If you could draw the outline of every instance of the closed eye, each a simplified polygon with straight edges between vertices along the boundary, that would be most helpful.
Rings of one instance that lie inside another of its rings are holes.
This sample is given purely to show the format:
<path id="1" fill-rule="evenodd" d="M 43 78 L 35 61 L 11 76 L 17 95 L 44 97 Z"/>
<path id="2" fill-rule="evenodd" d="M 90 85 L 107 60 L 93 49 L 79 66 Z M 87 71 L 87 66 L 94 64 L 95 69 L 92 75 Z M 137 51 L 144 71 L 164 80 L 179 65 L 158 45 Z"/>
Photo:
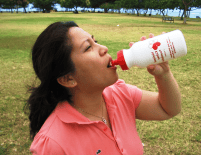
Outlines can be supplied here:
<path id="1" fill-rule="evenodd" d="M 92 46 L 88 46 L 85 51 L 89 50 L 91 47 Z"/>

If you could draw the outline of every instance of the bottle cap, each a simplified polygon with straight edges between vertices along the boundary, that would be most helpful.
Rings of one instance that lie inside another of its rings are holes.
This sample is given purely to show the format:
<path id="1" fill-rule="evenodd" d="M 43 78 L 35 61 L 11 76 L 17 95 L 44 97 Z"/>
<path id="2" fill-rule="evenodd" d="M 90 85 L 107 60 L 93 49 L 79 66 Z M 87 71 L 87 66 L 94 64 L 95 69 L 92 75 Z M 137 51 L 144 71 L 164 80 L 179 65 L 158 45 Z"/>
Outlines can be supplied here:
<path id="1" fill-rule="evenodd" d="M 129 69 L 125 61 L 123 53 L 123 50 L 121 50 L 117 52 L 117 59 L 112 61 L 112 66 L 119 65 L 120 65 L 121 69 L 124 70 L 128 70 Z"/>

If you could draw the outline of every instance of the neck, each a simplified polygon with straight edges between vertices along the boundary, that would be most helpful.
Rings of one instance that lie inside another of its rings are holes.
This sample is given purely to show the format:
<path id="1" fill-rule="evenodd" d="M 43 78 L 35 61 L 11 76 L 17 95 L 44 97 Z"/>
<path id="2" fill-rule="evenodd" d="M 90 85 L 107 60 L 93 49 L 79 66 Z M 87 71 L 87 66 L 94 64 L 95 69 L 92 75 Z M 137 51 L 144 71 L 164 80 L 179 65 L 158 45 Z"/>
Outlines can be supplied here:
<path id="1" fill-rule="evenodd" d="M 76 90 L 73 94 L 73 103 L 75 106 L 80 108 L 87 112 L 91 113 L 92 114 L 96 114 L 100 116 L 102 115 L 102 107 L 104 102 L 102 94 L 103 90 L 98 91 L 91 93 L 93 92 L 88 93 L 86 92 L 82 92 L 78 90 Z"/>

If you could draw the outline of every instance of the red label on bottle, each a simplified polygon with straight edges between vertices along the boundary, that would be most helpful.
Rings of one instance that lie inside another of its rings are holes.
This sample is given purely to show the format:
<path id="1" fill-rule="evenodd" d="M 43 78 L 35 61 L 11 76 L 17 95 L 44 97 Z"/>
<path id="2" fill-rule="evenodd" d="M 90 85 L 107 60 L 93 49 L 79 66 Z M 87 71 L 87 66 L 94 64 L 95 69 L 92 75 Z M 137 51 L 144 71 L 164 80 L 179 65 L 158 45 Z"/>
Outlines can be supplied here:
<path id="1" fill-rule="evenodd" d="M 174 45 L 174 43 L 170 41 L 170 39 L 168 37 L 167 43 L 170 54 L 171 58 L 175 58 L 175 55 L 176 51 Z"/>
<path id="2" fill-rule="evenodd" d="M 161 44 L 160 42 L 155 42 L 152 47 L 154 50 L 157 50 L 158 48 Z"/>

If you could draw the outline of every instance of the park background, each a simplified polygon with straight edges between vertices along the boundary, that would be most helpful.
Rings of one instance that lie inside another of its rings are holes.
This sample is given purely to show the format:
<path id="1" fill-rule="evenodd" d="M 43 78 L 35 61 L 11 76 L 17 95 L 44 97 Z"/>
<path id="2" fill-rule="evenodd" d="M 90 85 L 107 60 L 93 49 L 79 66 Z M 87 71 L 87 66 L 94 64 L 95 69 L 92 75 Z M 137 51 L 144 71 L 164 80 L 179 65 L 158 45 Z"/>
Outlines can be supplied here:
<path id="1" fill-rule="evenodd" d="M 165 9 L 166 15 L 174 17 L 179 17 L 177 16 L 181 15 L 180 10 L 176 9 L 173 10 Z M 201 17 L 201 9 L 199 8 L 192 7 L 192 10 L 190 14 L 189 18 L 196 18 L 196 16 L 197 16 Z M 26 8 L 27 12 L 31 12 L 41 10 L 37 8 L 34 8 L 34 6 L 31 2 Z M 57 3 L 54 6 L 54 7 L 59 13 L 60 11 L 65 12 L 66 10 L 66 8 L 65 7 L 61 7 L 61 5 Z M 131 13 L 132 15 L 133 11 L 134 10 L 129 9 L 127 10 L 123 8 L 120 9 L 121 13 Z M 96 12 L 100 11 L 102 12 L 105 10 L 101 8 L 96 8 L 95 10 Z M 159 11 L 157 10 L 153 10 L 152 13 L 152 15 L 156 15 Z M 11 9 L 1 9 L 0 11 L 7 12 L 11 11 L 9 10 Z M 88 11 L 93 11 L 94 9 L 95 8 L 88 8 L 84 10 Z M 24 9 L 23 8 L 19 8 L 18 12 L 24 12 Z M 82 7 L 78 7 L 77 10 L 81 12 L 83 9 Z M 146 10 L 142 9 L 139 11 L 143 13 Z M 112 12 L 113 10 L 111 9 L 109 9 L 108 12 Z M 13 8 L 13 12 L 15 12 L 18 10 L 14 9 Z M 73 8 L 70 10 L 75 11 L 75 9 Z M 117 11 L 115 10 L 114 10 L 115 13 Z"/>
<path id="2" fill-rule="evenodd" d="M 154 15 L 162 14 L 164 16 L 168 16 L 181 17 L 181 19 L 188 17 L 189 18 L 200 18 L 201 14 L 201 0 L 0 0 L 0 12 L 24 12 L 34 12 L 41 11 L 45 12 L 56 11 L 75 11 L 75 12 L 79 11 L 86 12 L 84 11 L 103 12 L 113 12 L 137 14 L 145 14 L 143 15 L 149 14 L 149 16 Z M 187 21 L 184 19 L 184 23 Z"/>
<path id="3" fill-rule="evenodd" d="M 28 13 L 1 13 L 0 16 L 0 115 L 0 155 L 25 155 L 30 154 L 29 149 L 31 142 L 29 138 L 29 126 L 28 111 L 26 107 L 26 101 L 30 95 L 27 91 L 29 86 L 33 84 L 35 80 L 35 75 L 32 67 L 31 58 L 31 49 L 39 34 L 49 25 L 54 22 L 61 21 L 74 21 L 82 28 L 91 34 L 93 34 L 100 44 L 107 46 L 109 54 L 115 59 L 117 51 L 129 48 L 129 41 L 137 42 L 141 36 L 148 36 L 150 32 L 158 36 L 162 32 L 169 32 L 179 28 L 183 33 L 187 44 L 188 52 L 186 56 L 169 61 L 171 70 L 180 87 L 182 98 L 182 110 L 180 114 L 169 120 L 161 121 L 146 121 L 136 120 L 137 131 L 144 145 L 144 155 L 197 155 L 201 154 L 201 77 L 201 49 L 200 45 L 201 41 L 201 19 L 197 19 L 187 18 L 187 23 L 183 25 L 183 20 L 176 16 L 174 23 L 166 22 L 162 22 L 161 15 L 144 16 L 143 14 L 138 15 L 134 14 L 102 13 L 80 12 L 76 14 L 72 12 Z M 135 85 L 141 89 L 152 91 L 157 91 L 157 87 L 154 78 L 147 72 L 146 68 L 141 68 L 133 67 L 127 71 L 122 71 L 119 66 L 117 71 L 121 79 L 127 83 Z"/>

